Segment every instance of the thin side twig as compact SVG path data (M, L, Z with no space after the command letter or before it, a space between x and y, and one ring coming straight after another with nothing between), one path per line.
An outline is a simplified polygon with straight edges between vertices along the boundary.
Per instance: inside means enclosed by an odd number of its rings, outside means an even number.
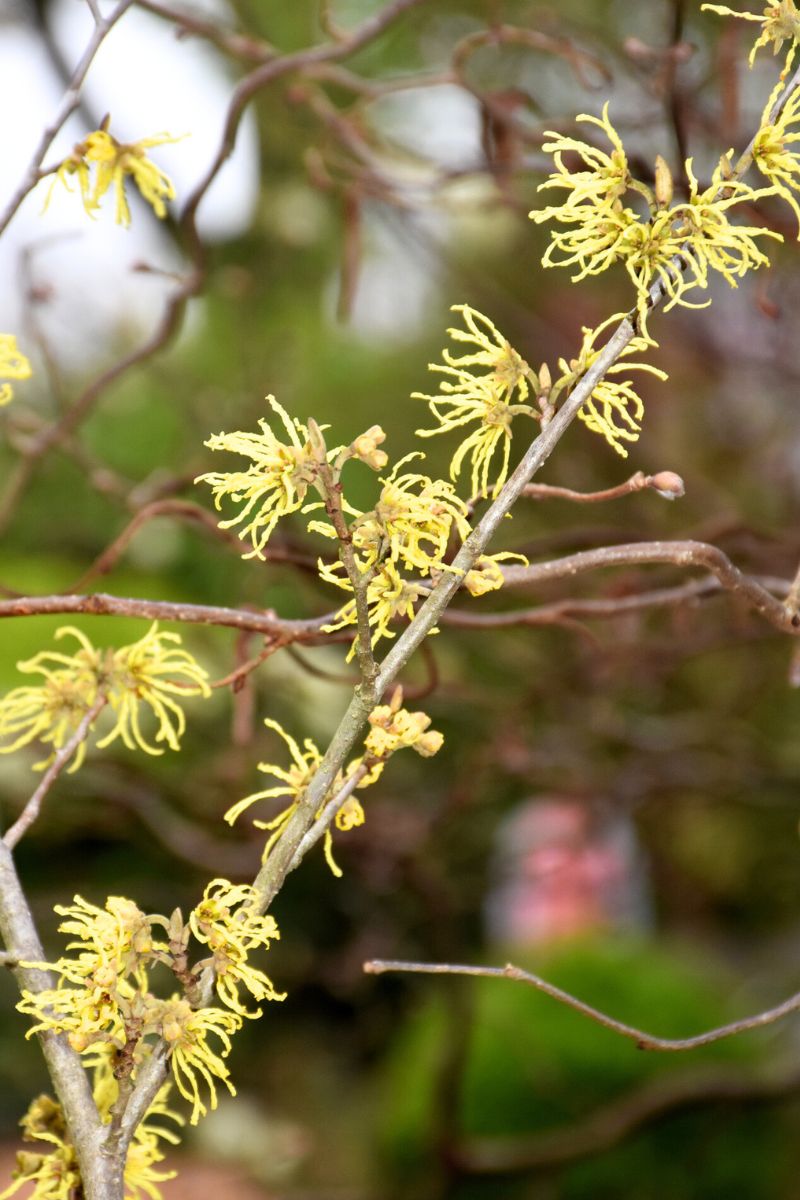
M556 1000L605 1028L635 1043L638 1049L665 1052L682 1052L698 1048L732 1036L772 1024L800 1010L800 993L795 994L776 1006L753 1015L684 1039L662 1038L617 1020L542 978L510 963L503 967L476 966L457 964L411 962L391 960L370 960L362 967L367 974L402 973L467 976L504 979L523 983Z
M106 703L107 697L102 693L86 713L70 738L57 752L41 779L37 787L25 805L19 817L3 836L2 840L9 849L13 849L38 818L44 800L53 785L79 747L86 739L94 721Z

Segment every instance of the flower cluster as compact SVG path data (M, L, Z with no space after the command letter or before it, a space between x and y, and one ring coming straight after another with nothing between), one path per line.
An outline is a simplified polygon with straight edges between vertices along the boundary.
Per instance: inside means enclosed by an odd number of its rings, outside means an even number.
M175 189L169 177L147 157L146 151L151 148L181 140L164 133L130 143L121 143L108 132L106 119L100 129L90 133L81 141L56 169L56 181L60 181L71 191L70 181L76 178L85 212L90 216L94 216L104 195L112 189L115 196L115 217L117 224L130 227L131 217L126 191L126 180L132 179L143 198L153 209L157 217L164 219L167 213L166 202L175 198Z
M164 750L145 736L140 718L144 708L156 721L155 741L178 751L186 720L178 697L210 694L205 671L188 652L180 648L180 635L160 631L156 622L139 641L116 650L98 651L80 629L62 626L55 638L72 637L79 643L73 655L44 650L31 659L17 664L22 673L42 676L40 683L16 687L0 701L0 752L7 753L37 741L57 752L77 730L86 715L103 699L116 717L112 729L96 743L101 749L119 738L127 747L158 756ZM86 743L81 742L70 770L77 770L85 755ZM45 767L50 757L35 765Z
M15 336L8 334L0 334L0 390L0 406L7 404L13 397L12 385L6 380L24 380L29 378L32 373L29 361L18 349Z
M543 265L577 267L574 280L601 273L616 263L622 263L634 285L640 325L644 332L652 288L658 284L666 298L665 311L677 304L695 308L699 304L687 296L697 288L707 289L710 270L719 272L732 285L749 270L768 263L768 259L755 240L762 236L782 240L781 235L761 227L734 225L729 216L731 207L775 192L775 186L758 189L731 177L729 156L724 156L715 170L710 185L701 190L688 159L685 167L690 186L689 200L671 205L672 187L667 166L661 159L656 172L656 192L631 176L620 140L609 119L607 103L601 119L582 114L576 119L601 126L612 145L612 155L606 155L585 142L553 133L543 148L554 155L556 170L539 189L555 187L566 190L565 202L529 214L536 223L551 219L566 228L555 231L542 260ZM646 200L647 214L625 205L625 198L633 191ZM579 155L586 169L570 170L563 157L568 152Z
M81 1178L75 1150L70 1140L60 1104L46 1094L34 1099L20 1122L23 1142L39 1146L35 1149L19 1151L11 1185L0 1194L0 1200L5 1200L25 1185L34 1184L29 1200L70 1200L81 1193ZM125 1200L140 1200L144 1195L152 1200L161 1200L159 1184L175 1177L176 1171L164 1171L158 1166L165 1158L160 1142L176 1145L180 1139L175 1130L160 1123L165 1118L182 1126L184 1119L167 1104L172 1085L168 1082L159 1092L153 1104L135 1131L124 1163ZM103 1123L108 1124L120 1088L114 1074L111 1054L103 1050L94 1054L87 1064L93 1068L93 1097Z
M316 817L320 817L328 804L341 795L342 803L336 807L333 822L339 830L346 831L364 823L363 807L353 794L356 788L362 790L376 782L389 758L399 750L410 747L425 758L438 752L443 742L443 734L429 729L430 719L424 712L410 712L402 707L402 689L397 687L389 705L375 707L369 718L370 730L364 742L364 753L347 764L319 804ZM253 826L270 832L264 851L265 859L303 798L323 759L318 747L311 739L304 739L303 748L276 721L268 718L264 723L281 737L289 752L291 763L288 767L262 761L257 769L279 781L276 785L243 798L226 811L225 818L231 825L253 804L262 800L282 799L288 801L277 815L266 820L254 818ZM332 859L329 829L326 835L326 856L334 874L341 874Z
M27 1036L49 1029L62 1033L76 1052L90 1055L93 1066L103 1057L117 1058L117 1076L122 1069L134 1074L150 1054L153 1037L167 1043L175 1086L190 1103L192 1124L216 1103L219 1082L235 1094L226 1062L233 1034L241 1027L243 1018L261 1015L244 1007L242 991L258 1000L283 1000L265 974L249 962L249 955L279 937L275 922L252 911L252 889L215 878L185 924L178 909L171 917L144 914L132 900L111 896L102 909L76 895L73 905L55 908L64 918L59 931L73 936L65 955L52 963L29 964L55 973L58 986L24 992L17 1008L34 1019ZM217 994L222 1006L196 1007L189 997L206 968L214 973ZM151 974L159 965L168 968L184 984L184 992L161 998L150 989ZM190 967L187 960L191 935L207 955ZM213 1036L222 1045L219 1050L208 1040Z
M476 427L460 445L453 458L450 472L452 480L458 478L468 455L471 465L471 486L473 496L497 494L508 474L512 421L517 415L536 416L535 411L527 402L532 384L535 391L537 381L528 365L486 316L467 305L454 305L453 310L462 314L466 329L450 328L448 332L452 339L471 348L469 353L455 357L446 347L442 352L443 364L430 364L429 369L445 376L440 382L440 394L432 395L416 392L411 397L426 400L438 424L438 428L416 431L419 437L431 437L476 423ZM492 461L500 450L500 467L495 479L491 478Z
M267 400L280 419L289 440L284 442L276 436L265 419L259 420L260 433L237 432L214 435L204 444L212 450L228 451L250 460L251 465L244 471L204 473L195 480L210 483L217 509L221 510L223 498L230 498L235 504L244 505L233 517L220 522L221 529L241 526L239 538L249 538L253 549L246 557L264 558L263 551L279 520L285 516L303 509L309 487L317 480L319 465L318 455L310 440L308 428L296 419L292 420L272 395Z
M264 558L264 550L279 520L295 512L310 513L324 508L330 520L311 519L307 529L330 539L340 539L344 528L365 593L372 644L394 636L391 627L399 618L411 619L433 576L451 569L447 561L454 541L462 542L469 534L468 505L458 496L453 483L403 468L423 455L417 451L400 460L381 482L381 491L372 510L355 509L341 493L340 473L347 460L357 460L379 471L388 464L387 454L380 447L386 436L380 426L372 426L347 446L327 449L319 426L292 419L272 396L268 400L283 426L284 438L278 437L266 420L260 420L260 433L218 433L206 443L211 449L240 454L251 461L244 471L205 473L197 478L211 485L218 510L225 498L240 506L233 516L220 522L222 528L239 527L239 537L249 540L253 549L243 556ZM528 405L511 403L513 397L527 398L529 369L484 316L462 305L469 331L459 337L480 347L477 353L458 358L446 355L445 371L457 375L462 389L458 404L465 403L469 379L475 379L482 396L473 415L480 420L479 441L489 429L491 444L475 445L474 467L488 489L488 472L498 429L505 447L499 487L507 472L511 417L519 413L534 413ZM320 578L351 595L325 631L357 625L353 571L342 561L319 564ZM456 451L452 475L457 477L463 458L474 442ZM465 423L461 418L443 422L440 433ZM488 367L488 374L472 377L467 366ZM496 570L493 586L501 586L502 574ZM493 331L498 344L489 342L485 329ZM354 638L348 657L355 655L358 640ZM489 589L481 586L473 595Z

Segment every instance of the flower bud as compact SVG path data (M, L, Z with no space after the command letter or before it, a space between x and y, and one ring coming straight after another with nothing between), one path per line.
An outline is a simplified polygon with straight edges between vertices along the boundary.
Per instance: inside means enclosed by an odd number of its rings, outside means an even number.
M388 455L377 447L385 440L386 435L379 425L374 425L353 441L351 448L353 457L363 462L375 470L383 469L388 464Z
M685 485L683 480L677 473L670 471L662 471L650 478L650 486L666 499L673 500L683 497L685 493Z
M669 166L661 155L657 155L655 162L655 194L657 202L660 208L666 208L672 203L674 189L672 176Z

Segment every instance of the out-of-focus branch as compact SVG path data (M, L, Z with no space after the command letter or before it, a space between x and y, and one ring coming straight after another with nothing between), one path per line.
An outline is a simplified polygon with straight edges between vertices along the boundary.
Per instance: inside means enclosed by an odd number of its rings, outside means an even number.
M710 572L724 589L742 598L763 617L784 633L796 634L797 628L785 605L755 578L740 571L720 548L695 540L677 540L634 543L588 550L544 563L504 568L503 572L507 586L524 586L573 576L603 567L630 566L660 563L683 567L700 567Z
M800 1089L800 1070L793 1068L768 1075L732 1067L707 1069L650 1080L571 1124L528 1136L470 1138L451 1148L451 1152L460 1169L471 1174L507 1173L559 1166L601 1153L621 1143L647 1125L672 1112L709 1105L772 1104Z
M363 965L367 974L404 973L467 976L504 979L523 983L545 994L622 1037L634 1041L638 1049L665 1052L682 1052L698 1048L732 1036L772 1024L800 1010L800 993L795 994L775 1007L687 1038L680 1039L662 1038L617 1020L540 977L511 964L501 967L478 966L441 963L425 963L388 960L370 960Z
M262 39L233 32L211 21L206 20L182 7L172 7L154 0L136 0L137 6L169 22L178 28L178 37L195 36L210 42L223 52L231 57L250 63L262 63L276 56L278 52L274 46Z
M17 820L7 831L2 839L9 850L14 848L37 819L43 802L49 791L74 754L87 737L94 721L106 703L106 696L101 693L91 708L87 711L72 735L58 751L51 762Z

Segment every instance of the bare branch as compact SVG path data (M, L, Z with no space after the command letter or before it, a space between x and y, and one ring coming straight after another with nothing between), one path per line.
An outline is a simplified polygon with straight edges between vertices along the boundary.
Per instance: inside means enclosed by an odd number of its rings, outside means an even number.
M682 1052L698 1048L732 1036L772 1024L800 1009L800 993L795 994L775 1007L688 1038L680 1039L661 1038L619 1021L536 975L511 964L501 967L491 967L436 963L423 963L388 960L372 960L363 964L365 973L377 975L392 972L445 975L458 975L505 979L524 983L556 1000L598 1024L627 1039L634 1041L638 1049L666 1052Z
M108 1193L103 1191L108 1165L98 1152L103 1131L87 1077L78 1054L72 1050L64 1036L44 1029L37 1035L55 1088L80 1165L81 1177L87 1197L97 1200ZM21 989L35 994L55 986L54 981L47 971L27 964L44 961L45 955L17 874L10 849L0 840L0 928L10 959L15 959L18 965L12 968Z
M73 734L55 755L16 822L7 830L2 840L9 849L13 849L37 819L43 802L51 787L69 762L75 752L87 737L95 719L106 703L106 696L101 693L91 708L87 711Z
M518 586L550 581L605 567L653 564L661 563L684 567L701 567L713 574L723 588L743 599L762 616L782 632L796 634L800 619L796 624L786 607L754 577L746 575L737 568L722 550L710 544L692 540L675 540L624 544L585 551L547 562L528 566L512 566L502 569L507 586Z
M795 1093L800 1085L800 1071L794 1066L779 1073L763 1074L732 1067L721 1067L649 1080L574 1123L528 1136L510 1137L478 1137L467 1139L453 1148L453 1155L460 1169L471 1174L492 1174L531 1170L562 1165L603 1152L623 1142L643 1127L676 1110L721 1104L769 1104Z
M252 63L262 63L276 56L277 52L274 46L260 38L236 33L198 16L183 8L174 8L154 0L136 0L137 6L177 26L181 37L189 35L199 37L210 42L229 56Z
M360 571L353 545L352 536L342 508L342 489L330 465L326 461L319 464L319 477L326 510L337 536L340 556L352 588L356 610L357 634L357 654L361 675L361 685L372 698L372 704L376 702L375 684L378 672L372 648L372 634L370 625L368 603L368 587L371 574ZM321 440L321 434L315 421L309 420L309 432Z
M254 611L224 607L120 597L102 593L94 593L86 595L58 595L14 598L0 601L0 618L33 615L68 613L81 613L87 615L114 615L221 626L285 638L289 641L334 640L334 635L321 635L321 627L332 620L334 614L308 619L281 619L272 610Z
M562 499L580 503L593 503L609 501L646 489L652 489L668 499L676 499L684 494L683 480L673 472L660 472L653 476L648 476L638 471L623 483L604 490L592 492L582 492L559 486L544 484L528 484L523 490L522 497L533 499Z

